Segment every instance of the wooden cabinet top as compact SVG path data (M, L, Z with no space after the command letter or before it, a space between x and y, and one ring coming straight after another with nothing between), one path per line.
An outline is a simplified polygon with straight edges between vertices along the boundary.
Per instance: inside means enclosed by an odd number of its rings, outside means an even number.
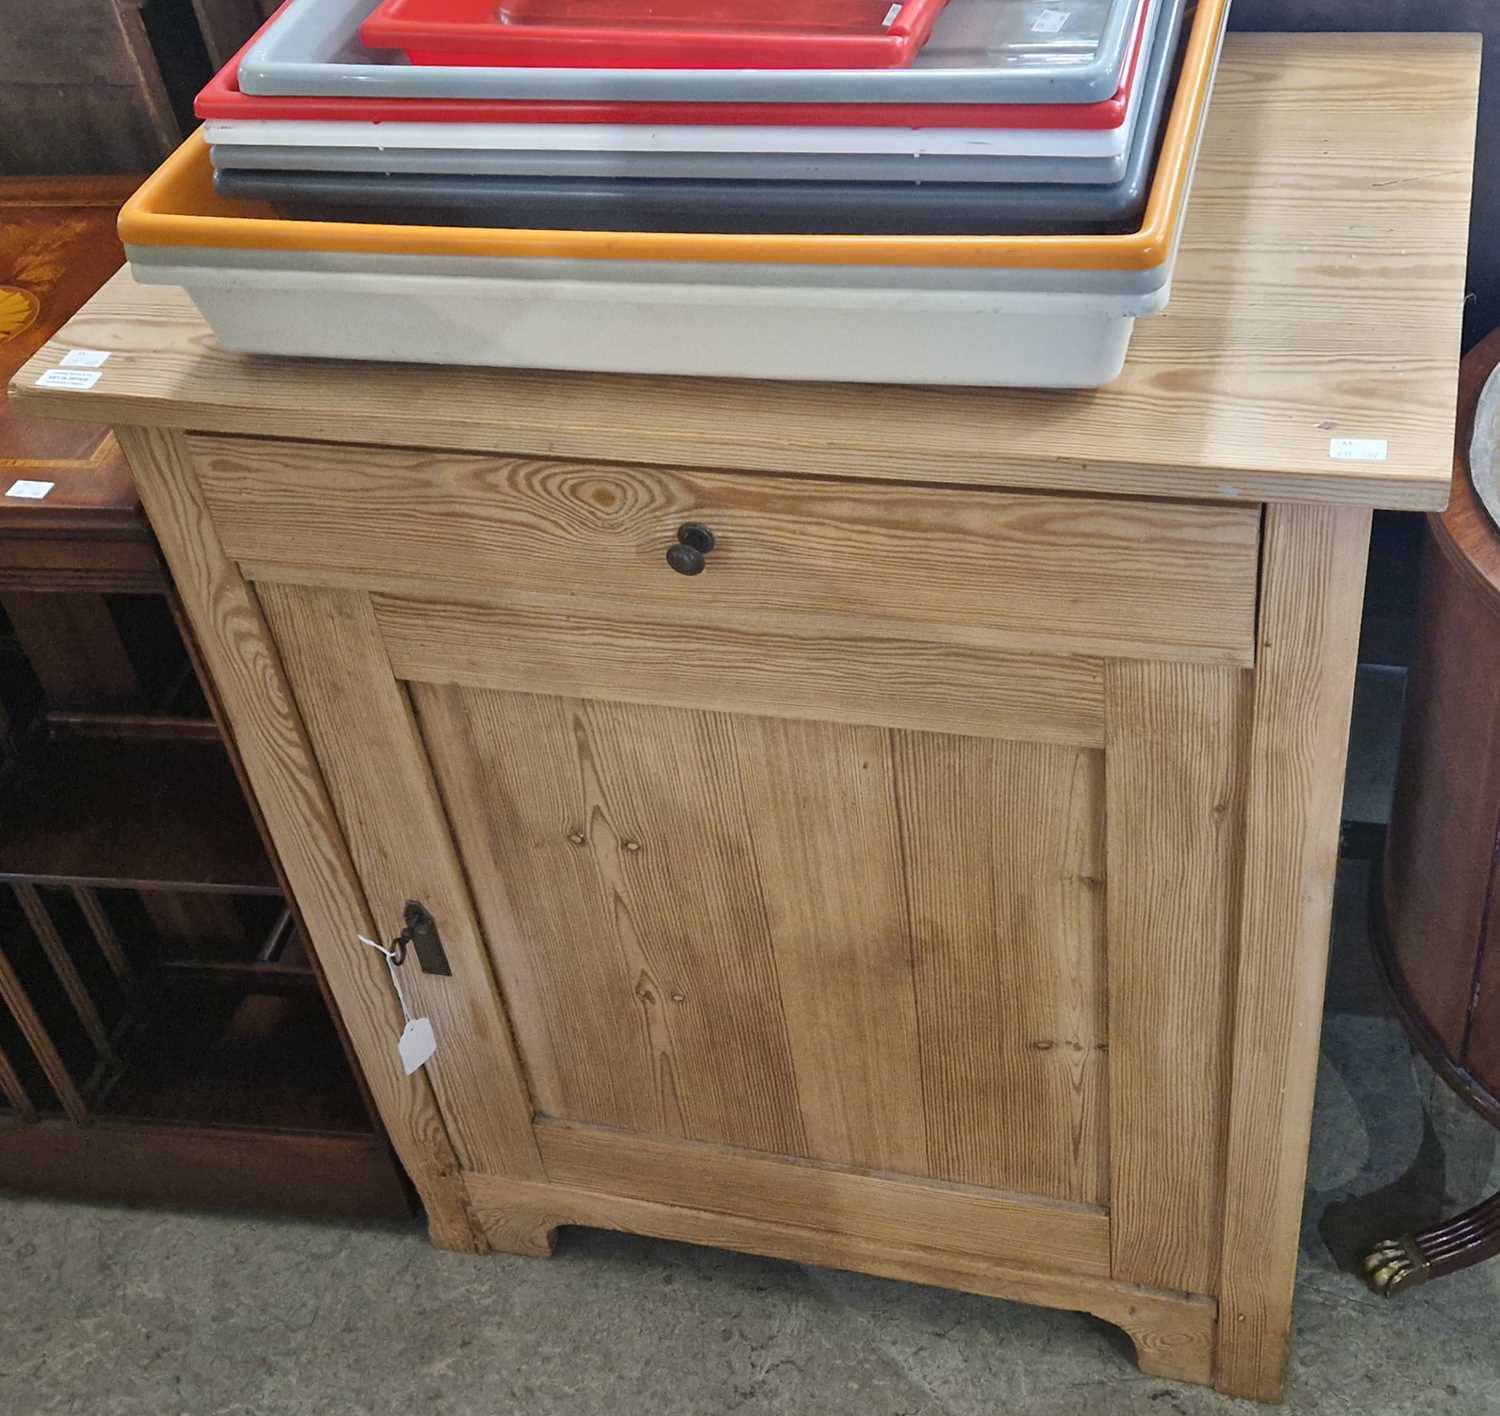
M704 380L268 359L223 353L180 289L140 287L122 273L17 374L11 397L25 410L101 422L720 468L1196 498L1340 502L1423 510L1445 505L1451 466L1479 64L1479 38L1466 35L1234 35L1227 38L1168 311L1139 323L1123 377L1099 392L1047 392ZM36 389L36 379L76 347L111 351L101 379L89 392Z

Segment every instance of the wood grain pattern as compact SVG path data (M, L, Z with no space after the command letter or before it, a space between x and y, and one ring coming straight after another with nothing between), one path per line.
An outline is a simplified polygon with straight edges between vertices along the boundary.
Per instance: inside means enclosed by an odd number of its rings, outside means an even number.
M1109 1218L1103 1209L1050 1203L975 1188L851 1171L713 1146L644 1137L606 1129L542 1120L536 1134L549 1181L562 1186L748 1218L795 1224L825 1233L889 1245L939 1248L1017 1267L1109 1277Z
M1123 1328L1133 1339L1142 1370L1154 1376L1203 1383L1211 1377L1217 1305L1209 1298L1159 1292L1099 1278L1045 1274L939 1250L867 1242L783 1221L751 1219L552 1185L529 1185L473 1174L465 1176L480 1221L495 1247L530 1253L550 1252L552 1230L562 1224L580 1224L771 1256L802 1264L846 1269L1054 1308L1084 1310Z
M12 887L22 911L92 1046L101 1057L115 1059L115 1050L95 1002L37 890L31 884L15 883Z
M431 1018L439 1052L426 1066L461 1164L519 1178L538 1179L542 1172L531 1135L532 1102L409 705L387 662L367 597L349 592L262 586L259 595L372 909L381 926L374 937L383 943L399 931L405 901L416 899L432 911L453 975L429 975L416 966L402 970L402 984L414 1014Z
M1102 753L923 733L896 737L896 778L915 966L930 1173L946 1179L1082 1202L1103 1203L1108 1198Z
M45 1075L48 1084L71 1121L82 1125L88 1120L89 1112L83 1096L51 1038L46 1027L31 1001L21 980L10 961L0 951L0 1002L7 1008Z
M822 1160L916 1175L929 1175L921 1054L917 1023L912 931L905 901L903 852L895 787L891 734L874 727L835 727L738 715L731 727L759 888L774 953L780 1007L793 1059L807 1154Z
M747 837L746 808L736 770L732 723L726 715L511 694L419 688L416 695L425 735L521 1041L540 1109L553 1115L791 1154L806 1151L792 1062L778 1003L775 963Z
M139 288L122 276L17 380L20 401L102 421L153 422L220 430L499 451L935 482L1062 488L1131 495L1347 502L1416 509L1442 507L1449 479L1474 145L1479 42L1470 35L1229 35L1226 39L1166 317L1139 321L1122 378L1097 393L843 386L835 398L816 385L448 369L439 380L415 368L242 358L217 349L182 291ZM34 389L36 377L77 346L116 349L109 374L88 394ZM1388 438L1388 461L1368 464L1329 458L1330 435Z
M392 1142L425 1204L434 1241L448 1248L478 1249L486 1242L472 1222L450 1142L425 1075L404 1076L393 1044L402 1024L383 961L368 950L349 947L352 937L376 931L317 765L257 603L218 541L176 435L141 429L119 430L139 491L170 566L201 651L226 710L250 780L327 979Z
M858 484L676 470L193 436L194 465L226 548L235 559L302 564L362 574L378 589L386 566L480 586L546 592L580 590L675 612L824 613L864 617L887 632L977 630L998 647L1251 661L1259 509ZM663 559L681 524L709 524L718 542L698 577L676 575Z
M1122 1281L1211 1293L1217 1288L1234 950L1237 933L1243 823L1243 770L1250 676L1232 669L1160 663L1113 663L1106 670L1109 740L1106 750L1110 1080L1110 1193L1113 1275Z
M1221 1287L1222 1319L1215 1382L1225 1392L1276 1401L1283 1380L1317 1062L1346 748L1370 523L1367 509L1277 506L1268 509L1259 640L1247 770L1244 884L1235 1001Z
M998 651L980 646L871 635L854 626L827 617L674 613L645 614L602 599L519 597L484 602L429 590L429 598L377 594L371 598L393 668L404 679L517 691L914 729L941 724L943 731L1100 747L1104 744L1103 669L1099 659ZM267 568L249 565L247 573L258 576Z
M588 843L582 779L570 760L566 713L560 700L518 695L492 702L476 695L412 685L413 704L474 895L476 907L529 1077L535 1106L549 1114L672 1133L682 1130L662 990L628 927L616 935L613 896Z

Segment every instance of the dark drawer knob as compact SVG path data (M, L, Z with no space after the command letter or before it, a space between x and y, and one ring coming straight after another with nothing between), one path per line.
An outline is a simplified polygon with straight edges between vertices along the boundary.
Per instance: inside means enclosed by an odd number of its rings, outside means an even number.
M678 528L677 542L667 550L666 559L669 567L677 573L690 576L702 573L705 568L707 554L714 549L715 541L713 533L705 524L689 521Z

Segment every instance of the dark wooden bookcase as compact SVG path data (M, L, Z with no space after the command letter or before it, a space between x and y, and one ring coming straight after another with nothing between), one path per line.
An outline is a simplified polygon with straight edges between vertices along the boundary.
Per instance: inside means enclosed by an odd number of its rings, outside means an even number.
M272 1208L307 1213L406 1215L411 1202L283 885L123 459L109 432L25 420L0 408L0 1187L131 1201ZM130 182L0 182L0 301L12 314L0 333L0 384L121 263L112 217ZM7 494L16 482L52 484L44 497Z

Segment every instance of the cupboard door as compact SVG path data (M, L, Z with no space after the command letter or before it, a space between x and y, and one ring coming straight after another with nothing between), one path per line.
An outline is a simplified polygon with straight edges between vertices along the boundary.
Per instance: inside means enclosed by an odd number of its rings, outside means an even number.
M1229 977L1243 813L1241 780L1247 674L1232 666L1025 653L908 638L865 640L842 621L750 615L732 624L580 597L445 598L453 592L315 587L262 578L258 588L375 914L394 926L408 897L433 909L454 967L451 979L406 971L415 1005L435 1020L440 1053L428 1067L462 1167L481 1192L488 1178L828 1230L862 1242L891 1243L904 1223L946 1249L1000 1262L1192 1292L1213 1292L1220 1217Z

